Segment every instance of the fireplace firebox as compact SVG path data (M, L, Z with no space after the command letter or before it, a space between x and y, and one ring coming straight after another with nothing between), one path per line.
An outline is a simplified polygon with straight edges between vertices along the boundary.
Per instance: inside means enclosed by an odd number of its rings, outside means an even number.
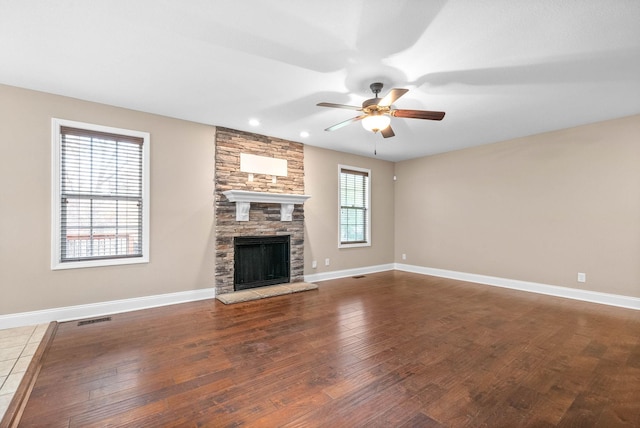
M290 282L290 235L280 235L278 236L262 236L234 237L234 291Z

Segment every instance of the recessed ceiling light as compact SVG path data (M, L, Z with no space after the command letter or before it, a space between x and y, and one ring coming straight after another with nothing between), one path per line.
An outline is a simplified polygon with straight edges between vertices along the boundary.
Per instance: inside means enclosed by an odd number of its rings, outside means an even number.
M257 119L250 119L249 122L250 125L256 127L254 126L258 126L260 125L260 121Z
M302 131L301 133L300 131L300 137L305 138L309 137L310 133L306 131Z

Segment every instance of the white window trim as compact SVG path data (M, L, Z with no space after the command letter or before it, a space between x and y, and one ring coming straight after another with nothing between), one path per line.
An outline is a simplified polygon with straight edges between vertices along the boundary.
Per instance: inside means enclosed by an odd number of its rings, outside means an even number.
M55 270L147 263L149 262L150 198L150 170L149 165L150 147L150 134L146 132L117 128L61 119L52 118L52 126L51 185L51 269ZM119 258L68 262L60 263L61 253L61 224L60 217L61 175L60 166L61 144L60 133L63 126L136 137L143 139L142 158L143 187L142 192L143 204L142 211L142 256L133 258Z
M369 247L372 245L371 223L371 198L372 174L370 169L340 164L338 166L338 208L337 212L338 218L338 248L346 248ZM341 192L340 175L342 169L345 169L367 173L368 177L367 196L367 217L366 221L367 227L366 232L367 242L361 243L341 243Z

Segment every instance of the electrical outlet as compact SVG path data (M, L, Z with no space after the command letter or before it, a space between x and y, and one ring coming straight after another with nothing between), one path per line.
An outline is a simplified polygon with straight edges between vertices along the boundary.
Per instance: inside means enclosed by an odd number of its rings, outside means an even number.
M587 282L586 281L586 273L579 272L577 275L577 281L583 283Z
M317 268L317 262L318 261L314 260L312 262L312 268L315 269Z
M406 255L404 252L402 255L402 260L406 260Z
M331 259L327 258L325 260L325 266L329 266L330 264L330 260Z

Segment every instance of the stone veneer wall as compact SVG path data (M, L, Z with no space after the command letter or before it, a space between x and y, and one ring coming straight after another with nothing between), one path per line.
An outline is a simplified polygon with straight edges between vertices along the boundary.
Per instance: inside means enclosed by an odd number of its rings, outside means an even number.
M234 291L234 248L233 237L238 236L259 236L290 235L290 274L291 282L303 281L304 255L304 209L302 204L296 204L291 221L280 221L280 204L251 203L249 221L241 222L235 220L235 203L228 202L222 192L229 190L244 190L277 193L304 194L304 157L303 144L251 133L218 127L216 133L215 177L216 237L216 264L215 287L217 295ZM272 184L272 177L262 174L254 174L254 181L249 182L247 173L240 172L240 153L244 153L287 160L287 177L277 177L277 182Z

